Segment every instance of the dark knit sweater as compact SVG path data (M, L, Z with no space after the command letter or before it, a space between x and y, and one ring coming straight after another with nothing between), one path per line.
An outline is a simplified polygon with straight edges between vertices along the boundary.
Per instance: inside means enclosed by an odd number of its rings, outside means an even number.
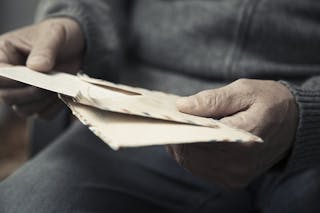
M226 0L220 1L200 0L196 1L184 0L137 0L133 1L111 0L43 0L40 5L37 16L38 20L51 17L64 16L70 17L79 22L85 35L87 47L84 68L89 75L104 77L109 80L117 78L123 83L129 83L144 87L182 94L190 94L199 90L217 86L238 78L251 78L284 80L295 96L299 109L299 124L294 145L287 166L288 171L306 168L320 164L320 76L320 2L312 0L270 0L266 1L258 0Z

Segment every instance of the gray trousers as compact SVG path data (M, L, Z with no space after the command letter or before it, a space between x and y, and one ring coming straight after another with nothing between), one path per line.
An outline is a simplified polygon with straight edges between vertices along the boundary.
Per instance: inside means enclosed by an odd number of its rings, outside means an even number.
M0 183L0 213L9 213L94 212L220 212L264 212L268 213L287 212L293 213L298 212L320 212L320 168L312 168L292 174L268 174L256 180L246 189L235 191L227 191L220 188L213 183L205 182L189 173L180 167L176 163L166 152L163 147L134 148L117 151L112 150L95 136L84 126L79 123L74 123L57 139L38 154L12 175Z

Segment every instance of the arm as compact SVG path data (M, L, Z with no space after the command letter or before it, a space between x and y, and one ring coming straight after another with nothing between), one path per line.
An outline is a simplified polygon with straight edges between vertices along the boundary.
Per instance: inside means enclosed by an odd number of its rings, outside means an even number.
M290 83L284 82L295 96L295 99L298 105L299 113L299 121L294 143L287 167L288 171L303 169L317 165L319 165L320 161L320 94L320 76L315 76L306 81L300 86L296 86Z
M320 77L314 77L299 87L289 83L263 80L242 79L218 89L203 91L195 95L182 99L177 103L180 111L191 114L206 117L220 118L224 123L253 133L263 138L265 143L219 143L197 144L177 145L169 146L169 151L182 166L193 173L209 180L231 187L241 187L245 186L258 176L267 172L281 161L287 159L283 172L292 172L314 166L320 163L320 86Z
M110 79L116 79L115 71L121 57L120 57L123 50L122 46L121 31L124 30L124 19L120 18L125 16L124 10L125 6L124 1L111 0L107 1L94 0L90 1L72 0L68 1L56 0L43 0L39 7L37 18L38 20L47 19L39 23L10 32L0 36L0 66L22 65L26 65L30 68L42 72L49 72L53 69L57 69L61 71L75 73L80 68L85 69L89 75L94 75L97 77L106 77ZM23 116L27 116L35 114L40 114L47 117L57 111L51 109L60 105L57 96L46 91L33 87L22 85L10 80L0 78L0 101L10 106L19 114Z

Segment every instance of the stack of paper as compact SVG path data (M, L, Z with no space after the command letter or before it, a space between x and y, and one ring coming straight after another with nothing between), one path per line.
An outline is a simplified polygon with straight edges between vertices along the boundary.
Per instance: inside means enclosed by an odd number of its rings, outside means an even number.
M60 98L65 102L79 120L86 125L99 137L111 147L115 149L122 147L131 147L155 145L187 143L204 142L263 142L260 138L241 130L232 128L225 125L214 119L195 116L182 113L177 110L175 104L178 96L160 92L120 85L82 75L77 76L59 72L53 72L49 74L40 73L21 66L0 68L0 76L8 78L44 89L58 93Z

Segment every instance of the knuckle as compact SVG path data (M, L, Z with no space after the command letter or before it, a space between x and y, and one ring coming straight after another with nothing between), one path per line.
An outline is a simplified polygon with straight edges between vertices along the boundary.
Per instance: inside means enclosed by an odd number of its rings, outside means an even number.
M46 22L46 28L54 31L58 31L62 30L62 28L61 24L57 23L55 20L51 20L51 21Z
M208 91L206 90L207 91L202 91L197 94L196 97L198 101L200 101L205 100L208 96Z
M14 49L12 44L9 40L5 39L0 39L0 62L1 62L9 63L10 61L10 57L8 55L12 54L13 50Z
M8 63L8 59L9 60L7 56L4 52L4 51L1 50L1 47L0 49L0 63Z
M56 21L52 21L47 23L49 24L46 26L46 31L50 31L49 32L52 36L56 36L61 37L59 36L65 37L66 33L66 30L64 26L60 23L54 22Z
M9 41L5 39L1 38L3 39L0 38L0 49L2 50L8 48L9 44Z
M1 51L4 55L6 51L7 52L10 47L10 45L11 45L9 41L4 39L0 39L0 53Z
M246 97L251 97L255 91L255 84L253 84L253 80L251 79L242 78L237 80L232 83L232 88L231 86L232 91L236 93L241 93L247 95Z
M201 92L200 92L198 97L198 101L203 105L209 107L214 107L217 103L218 96L213 94L215 93L211 90L206 90Z
M221 107L220 108L219 103L222 103L223 100L221 100L221 96L217 95L209 97L207 101L207 105L210 110L210 112L219 112Z
M201 104L207 106L209 102L210 97L207 91L204 91L200 93L199 94L197 97L197 101Z
M241 78L235 81L237 84L245 85L249 83L248 82L251 80L246 78L245 78Z
M251 81L250 79L242 78L239 79L234 82L234 83L236 86L246 88L250 85Z

